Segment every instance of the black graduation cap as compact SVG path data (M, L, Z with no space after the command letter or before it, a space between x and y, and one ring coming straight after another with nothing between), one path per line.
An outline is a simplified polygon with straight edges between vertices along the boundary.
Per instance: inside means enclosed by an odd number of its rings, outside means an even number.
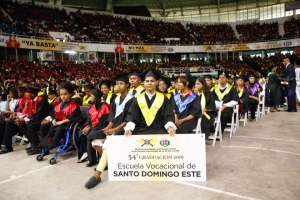
M191 90L195 84L195 78L189 73L191 72L187 72L185 76L186 80L189 82L188 86Z
M72 84L74 88L74 90L76 90L80 87L78 85L74 84ZM63 84L63 83L62 82L62 84Z
M31 94L37 95L41 90L41 88L37 86L33 85L29 85L27 88L27 92Z
M162 79L162 77L161 73L154 69L154 68L151 67L149 68L140 74L140 76L143 82L147 77L153 77L157 80L159 80L161 77Z
M90 90L95 89L94 85L92 83L88 83L84 85L84 89L86 90Z
M117 75L116 75L114 79L116 81L121 81L127 83L125 84L129 83L129 73L122 73Z
M107 80L103 80L99 83L98 87L101 88L102 85L106 85L110 90L112 83L112 82Z
M223 75L228 78L230 77L228 71L224 70L219 70L218 72L218 76L219 78L222 74Z
M179 77L174 76L169 80L172 82L176 82L178 78Z
M53 94L57 96L57 91L54 89L49 89L48 94L49 95Z
M271 65L270 67L269 65L269 71L273 71L271 70L276 67L275 65Z
M158 83L162 81L168 86L166 87L170 87L172 85L170 79L167 77L163 77L159 79L158 82Z
M94 89L91 91L91 95L92 94L98 98L100 98L104 95L103 94L99 89Z
M47 88L49 86L47 84L43 84L42 87L43 88Z
M140 70L132 69L131 74L130 72L130 76L137 76L141 78L140 74L141 76L141 71Z
M253 77L256 79L255 75L254 74L250 74L248 77L248 79L249 79Z
M204 78L206 78L212 80L213 78L213 76L209 74L205 75L204 74Z
M238 80L240 79L245 81L243 82L246 82L247 78L245 76L241 75L241 76L235 78Z
M27 88L28 87L22 86L20 86L16 89L21 92L25 92Z

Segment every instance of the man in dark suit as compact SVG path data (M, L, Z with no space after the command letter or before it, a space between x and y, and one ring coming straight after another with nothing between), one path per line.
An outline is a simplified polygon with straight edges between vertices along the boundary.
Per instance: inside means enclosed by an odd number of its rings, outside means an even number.
M296 103L296 83L295 74L295 70L294 66L290 63L290 59L288 58L284 58L283 60L283 64L284 64L286 68L284 72L284 77L280 79L283 81L284 81L284 85L286 85L287 98L288 102L288 108L287 112L297 112Z

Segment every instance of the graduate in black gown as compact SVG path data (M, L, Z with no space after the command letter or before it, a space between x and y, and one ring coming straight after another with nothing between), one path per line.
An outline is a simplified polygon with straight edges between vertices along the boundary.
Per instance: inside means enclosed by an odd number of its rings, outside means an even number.
M140 135L151 134L168 134L174 137L176 128L174 116L171 104L167 98L161 93L156 91L156 87L158 83L157 81L162 75L153 68L149 68L142 73L141 76L144 81L144 85L146 90L145 93L141 93L135 98L133 100L132 104L129 109L126 119L127 123L124 128L126 137L134 134ZM104 150L99 164L94 175L89 179L85 185L85 187L89 189L95 187L101 180L100 176L105 167L107 163L107 155Z
M269 111L273 112L277 111L278 106L280 105L281 99L281 81L280 79L276 73L277 67L273 65L269 67L268 80L268 87L270 91L270 104L271 110Z
M215 100L218 101L223 101L223 103L222 107L216 107L217 111L222 108L221 117L221 127L222 135L227 125L231 120L231 119L233 112L233 107L238 104L239 100L239 98L236 89L227 83L229 75L227 71L219 71L218 76L219 74L218 85L215 85L214 96L215 94Z
M121 135L125 134L123 129L126 124L126 117L129 109L133 101L134 97L133 95L128 92L129 86L129 80L128 75L130 74L124 73L124 74L120 74L115 77L116 83L118 88L117 89L120 94L114 101L111 105L111 108L108 119L109 123L107 127L103 129L106 135ZM100 176L105 169L107 165L108 161L107 160L107 150L108 149L104 148L101 158L94 174L87 182L84 186L89 189L95 187L101 180Z
M240 117L245 115L248 111L249 96L249 92L247 88L245 86L246 78L243 76L241 76L237 78L237 86L236 84L235 88L237 91L239 98L239 108L238 112L239 118L240 120Z
M195 84L195 88L199 94L200 100L200 104L202 112L201 127L201 133L205 133L205 137L207 140L210 135L210 133L214 133L214 124L216 113L216 109L214 96L210 90L210 88L206 85L206 81L202 78L197 78Z
M90 83L84 85L84 90L85 94L82 99L83 103L82 101L82 106L89 106L91 105L90 102L91 91L96 88L94 86L94 85Z
M169 79L170 78L164 77L163 77L158 80L157 91L162 93L171 101L169 102L173 101L174 94L173 92L169 92L168 89L171 85L171 83Z
M251 113L250 120L252 122L256 121L255 120L255 113L257 110L258 105L259 101L259 94L262 90L262 88L258 82L256 81L256 77L252 74L248 76L249 82L245 85L249 92L249 108Z
M111 87L111 82L106 80L104 80L100 82L99 86L98 86L101 92L103 93L102 100L103 101L110 105L114 100L116 98L116 94L112 93L110 89Z
M161 74L154 69L153 68L149 68L142 73L141 76L144 81L145 93L140 94L134 99L130 108L126 119L127 123L124 128L125 132L125 135L129 135L133 134L136 135L159 134L167 134L174 135L176 128L175 123L174 125L175 120L173 111L172 106L167 97L166 97L161 93L156 91L157 81L161 78Z
M103 130L107 125L107 119L110 111L110 107L107 103L102 101L101 99L103 95L103 93L97 89L95 89L91 91L90 97L90 101L93 105L91 106L87 112L87 119L83 129L82 130L82 134L86 136L87 142L87 151L89 163L85 166L90 167L96 164L97 164L97 160L96 153L94 149L96 149L99 155L103 154L102 153L103 140L107 139L106 138L106 135Z
M107 135L124 135L124 129L123 129L126 124L126 116L134 98L135 97L131 94L130 94L128 90L130 86L129 81L129 75L128 73L124 73L116 76L115 79L117 87L118 92L120 93L111 104L111 109L107 120L108 120L109 124L104 129L104 133Z
M53 115L50 117L53 119L50 119L52 123L51 126L49 133L45 136L48 138L53 138L49 140L52 140L50 144L47 149L50 150L58 146L59 142L64 136L64 135L69 127L73 122L79 122L82 118L82 114L78 105L73 101L72 96L74 92L74 88L72 84L67 82L65 83L64 83L59 86L60 90L60 97L62 101L61 103L55 106Z
M192 77L190 73L188 73L184 76L180 76L178 79L178 88L180 92L174 95L174 100L172 101L172 105L175 115L175 123L177 127L177 133L193 133L193 130L196 128L198 120L202 115L199 96L194 92L191 90L195 84L195 80L193 76Z
M209 74L205 75L204 76L206 84L212 93L213 89L214 91L215 86L213 82L213 76Z
M49 104L47 99L45 95L39 96L38 95L41 89L39 87L35 86L29 86L27 95L30 95L30 99L33 99L34 106L34 110L33 114L29 115L30 116L24 118L20 118L16 120L16 124L20 124L20 129L25 133L26 131L27 138L31 144L31 148L27 149L26 150L28 155L32 155L40 153L40 150L38 150L38 146L40 142L39 140L38 133L39 132L41 123L46 116L49 110Z

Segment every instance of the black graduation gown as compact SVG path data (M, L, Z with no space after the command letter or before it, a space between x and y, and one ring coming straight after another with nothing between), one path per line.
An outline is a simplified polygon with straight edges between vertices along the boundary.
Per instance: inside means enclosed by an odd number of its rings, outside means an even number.
M87 139L90 141L92 141L96 139L106 139L106 134L101 130L104 129L107 125L107 119L109 114L102 115L100 119L99 117L99 123L94 127L92 127L91 118L90 119L90 115L88 112L87 117L87 121L86 125L90 125L91 129L90 133L87 135ZM100 108L103 104L107 104L104 102L102 104L101 102ZM97 109L98 110L101 108Z
M245 114L248 110L249 100L249 92L247 88L245 87L244 86L244 91L241 97L239 97L239 99L240 100L243 101L243 109L241 113L241 114ZM239 92L237 89L237 93L239 94ZM239 103L240 104L241 102L239 101Z
M83 118L82 115L79 105L71 114L71 115L66 118L71 121L67 123L65 123L59 126L55 126L51 125L51 127L50 131L57 130L55 129L63 127L65 128L69 128L70 124L74 122L79 122ZM60 110L62 110L68 106L70 105L71 101L67 102L63 102L60 104L56 106L60 106ZM53 111L51 118L52 116L52 119L55 119L54 113Z
M273 73L269 75L269 79L268 84L270 91L270 106L276 106L280 105L281 97L281 82L278 76L274 73Z
M35 122L42 121L47 115L49 111L49 104L46 98L42 98L44 99L41 99L38 103L37 107L36 112L28 117L30 120L30 122Z
M206 104L205 108L210 111L208 111L205 113L209 115L210 119L208 119L203 115L202 114L201 125L201 132L206 134L206 139L210 134L212 129L213 130L214 128L214 124L216 113L215 99L214 94L213 96L211 91L208 96L207 98L206 96ZM202 94L200 94L199 98L201 103Z
M113 101L110 106L111 108L107 121L112 122L113 122L113 128L117 127L122 124L122 123L126 121L127 114L129 111L129 109L133 101L134 97L125 103L124 111L119 115L119 116L115 118L116 112L116 103L117 102ZM124 135L124 129L121 129L121 130L115 133L114 135ZM125 98L120 97L120 100L119 105L121 105Z
M194 116L195 117L191 120L186 121L181 124L181 125L177 127L176 133L193 133L193 131L196 127L197 126L198 118L202 116L202 112L200 104L200 99L198 95L196 95L196 97L193 101L186 105L186 109L180 113L179 110L178 106L176 105L174 97L172 103L173 110L174 110L177 115L178 120L182 119L190 115ZM183 102L187 99L189 95L185 96L180 96L181 101ZM178 92L176 95L180 95Z
M167 131L164 126L165 126L168 121L175 123L175 118L171 104L167 97L164 96L164 101L162 105L158 111L154 120L150 126L147 125L144 117L141 111L136 98L134 98L132 104L129 109L126 120L128 122L132 122L136 124L136 126L133 132L134 135L165 134L167 134ZM144 93L148 106L148 108L150 108L156 97L156 93L153 97L150 101L146 93Z
M71 124L72 123L80 122L83 119L82 115L79 105L71 114L71 115L66 118L71 121L58 126L55 126L51 124L51 127L49 132L46 137L49 138L53 138L52 143L52 148L56 146L62 138L64 134L67 131ZM60 111L70 105L71 101L67 102L63 102L56 106L60 106ZM54 119L55 119L54 113L51 117Z
M116 94L112 94L111 98L110 99L110 105L111 105L113 101L114 103L114 101L117 96ZM102 99L105 103L106 101L107 96L103 95Z

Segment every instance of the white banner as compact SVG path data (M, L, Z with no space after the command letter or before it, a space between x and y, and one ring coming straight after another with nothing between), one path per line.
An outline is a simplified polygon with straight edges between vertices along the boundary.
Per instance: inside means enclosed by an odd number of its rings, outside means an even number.
M201 134L178 134L173 137L166 135L134 135L129 137L121 136L112 136L107 138L108 146L108 164L109 168L108 172L110 181L206 181L206 155L205 136Z

